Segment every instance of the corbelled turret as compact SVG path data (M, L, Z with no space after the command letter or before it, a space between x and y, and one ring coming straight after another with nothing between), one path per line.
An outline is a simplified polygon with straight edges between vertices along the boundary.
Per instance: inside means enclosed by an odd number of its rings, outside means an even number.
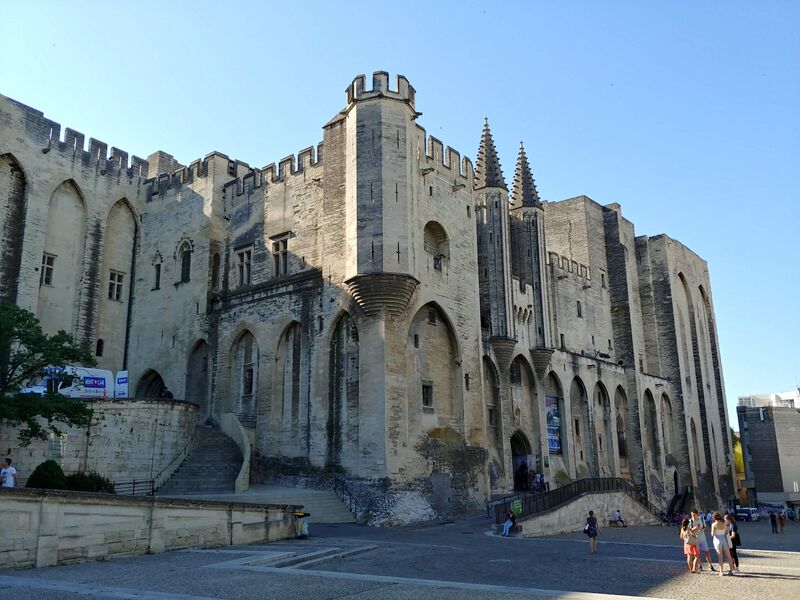
M479 189L489 187L494 187L507 189L498 156L489 127L488 119L485 119L480 145L479 146L475 176L475 189Z
M536 186L525 151L523 143L521 142L514 176L511 199L513 207L536 207L541 205L541 203Z

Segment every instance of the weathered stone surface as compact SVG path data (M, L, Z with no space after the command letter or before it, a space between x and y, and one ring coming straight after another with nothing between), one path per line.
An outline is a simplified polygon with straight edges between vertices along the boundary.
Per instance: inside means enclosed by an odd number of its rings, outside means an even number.
M173 500L150 498L117 497L112 495L40 490L3 490L0 494L4 513L7 519L4 540L13 540L14 546L0 547L0 568L43 567L201 546L206 547L269 542L294 537L294 506L252 505L223 502Z
M323 142L259 170L215 152L184 167L160 150L144 162L94 140L83 150L84 136L46 119L40 112L0 96L0 293L37 312L48 331L63 328L102 351L100 366L129 370L132 394L151 397L167 385L177 397L197 402L199 421L217 422L223 413L236 413L249 430L258 478L289 472L314 478L331 471L347 475L360 491L388 480L387 494L420 493L436 513L458 512L514 487L514 473L524 462L554 485L584 476L624 476L661 506L691 483L701 498L729 497L732 465L721 368L707 264L693 252L666 236L637 236L618 205L601 206L584 195L560 202L541 202L524 152L520 154L512 205L488 126L484 129L477 176L471 162L418 126L414 90L402 76L391 90L388 73L376 72L370 89L363 75L346 88L346 106L323 127ZM461 465L420 453L420 443L434 430L452 430L484 461L476 475ZM52 282L39 285L43 255L56 255ZM121 297L109 293L111 271L124 277ZM387 498L386 507L419 505ZM364 504L378 506L364 490Z

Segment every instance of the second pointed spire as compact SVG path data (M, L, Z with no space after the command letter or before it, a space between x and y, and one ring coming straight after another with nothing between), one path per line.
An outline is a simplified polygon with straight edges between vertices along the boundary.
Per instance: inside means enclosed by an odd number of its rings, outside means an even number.
M514 177L512 195L512 205L516 207L520 206L529 207L541 206L541 203L536 186L523 145L521 141Z

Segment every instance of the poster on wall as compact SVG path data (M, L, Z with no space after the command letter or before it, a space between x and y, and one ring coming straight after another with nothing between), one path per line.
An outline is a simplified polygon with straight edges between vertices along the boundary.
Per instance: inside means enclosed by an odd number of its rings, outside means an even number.
M548 449L550 454L561 454L562 450L561 441L561 423L559 409L559 398L552 396L545 396L545 403L547 423Z

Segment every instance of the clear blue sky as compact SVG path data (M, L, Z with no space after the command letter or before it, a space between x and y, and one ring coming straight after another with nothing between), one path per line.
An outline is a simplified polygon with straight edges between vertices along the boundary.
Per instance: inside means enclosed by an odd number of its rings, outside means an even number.
M798 234L800 223L800 3L792 0L748 2L412 2L201 2L60 2L0 0L0 92L43 111L50 119L143 157L160 148L186 163L216 149L258 168L322 140L321 126L344 105L344 89L356 74L382 70L406 75L417 90L417 106L427 131L468 156L475 157L484 116L488 116L509 182L520 140L524 141L542 197L552 201L585 193L600 203L619 202L639 234L668 233L709 261L730 413L739 394L791 390L800 378L800 281Z

